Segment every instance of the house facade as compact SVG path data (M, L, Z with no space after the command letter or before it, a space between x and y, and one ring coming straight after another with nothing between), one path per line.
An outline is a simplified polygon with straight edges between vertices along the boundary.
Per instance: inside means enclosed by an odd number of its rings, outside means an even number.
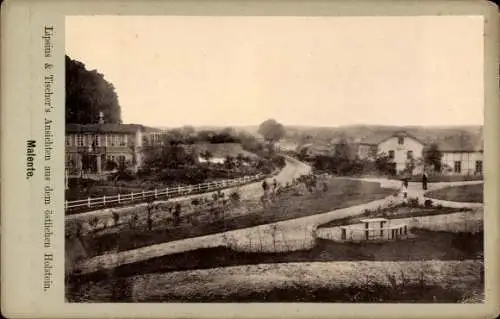
M415 173L417 163L421 163L423 157L424 143L409 134L403 132L399 132L377 144L377 154L385 154L391 159L394 164L396 172L400 173L406 170L409 165L414 164L414 168L412 173Z
M131 124L91 124L87 125L73 124L67 124L66 129L65 143L66 165L69 175L94 174L100 174L107 171L112 171L119 165L124 165L135 170L142 165L142 157L140 153L142 145L142 126Z
M103 123L101 118L99 123L82 125L83 124L66 124L65 140L65 162L68 175L73 176L80 177L84 174L102 175L115 170L118 166L122 165L135 171L143 165L143 149L148 146L161 145L163 142L163 138L167 132L147 128L141 125L133 124L113 124Z

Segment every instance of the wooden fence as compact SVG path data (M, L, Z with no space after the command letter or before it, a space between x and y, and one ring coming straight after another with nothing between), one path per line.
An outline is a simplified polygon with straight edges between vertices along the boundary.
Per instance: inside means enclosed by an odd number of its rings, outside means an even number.
M94 198L90 197L85 199L69 201L65 200L65 210L69 210L81 208L86 209L113 206L129 203L138 202L143 202L152 199L171 198L210 192L223 189L242 185L260 180L267 176L263 174L258 174L253 176L249 176L233 179L210 182L194 185L171 187L133 193L123 194L119 194L111 196L105 196Z

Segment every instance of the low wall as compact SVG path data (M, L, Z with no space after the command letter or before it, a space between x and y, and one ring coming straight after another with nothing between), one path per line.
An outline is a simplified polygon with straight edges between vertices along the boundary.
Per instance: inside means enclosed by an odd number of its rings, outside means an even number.
M479 209L475 210L448 214L392 219L390 219L390 225L408 225L411 237L411 229L414 228L424 229L434 231L445 231L457 233L464 232L480 232L483 228L483 210ZM342 236L342 226L336 226L338 227L324 228L317 229L317 237L337 241L343 241ZM364 240L364 224L359 223L348 226L353 230L352 234L347 233L347 239L351 239L354 241L359 241ZM391 239L386 237L384 238Z

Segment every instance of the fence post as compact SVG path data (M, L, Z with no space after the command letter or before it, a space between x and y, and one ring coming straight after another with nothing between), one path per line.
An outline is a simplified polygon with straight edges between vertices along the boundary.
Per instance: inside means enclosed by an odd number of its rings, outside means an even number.
M131 192L130 196L131 194L131 201L133 201L133 192Z
M142 199L146 198L145 197L145 194L143 189L142 191Z
M177 192L179 196L181 193L181 187L179 184L178 189L178 191Z
M103 205L106 205L106 198L104 194L102 200L103 198Z
M118 194L117 197L118 202L120 205L120 194Z
M68 209L68 202L69 201L65 200L65 209Z
M157 196L157 190L155 187L154 193L154 197L156 200Z
M88 206L90 209L91 205L91 199L89 196L87 202L88 202Z

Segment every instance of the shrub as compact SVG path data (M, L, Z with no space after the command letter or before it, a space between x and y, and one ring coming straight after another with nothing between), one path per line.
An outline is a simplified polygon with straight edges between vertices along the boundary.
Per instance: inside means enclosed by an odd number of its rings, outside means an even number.
M99 221L99 218L96 216L95 216L91 218L88 222L92 229L95 229L96 228Z
M235 203L239 203L241 198L241 196L239 192L237 191L235 191L231 193L229 197L231 201L231 202Z
M113 211L112 213L112 217L115 225L117 225L119 221L120 216L119 215L116 211Z
M419 207L419 203L418 198L409 198L408 201L408 206L413 207Z
M425 208L431 208L433 205L433 201L430 199L426 199L424 203Z

